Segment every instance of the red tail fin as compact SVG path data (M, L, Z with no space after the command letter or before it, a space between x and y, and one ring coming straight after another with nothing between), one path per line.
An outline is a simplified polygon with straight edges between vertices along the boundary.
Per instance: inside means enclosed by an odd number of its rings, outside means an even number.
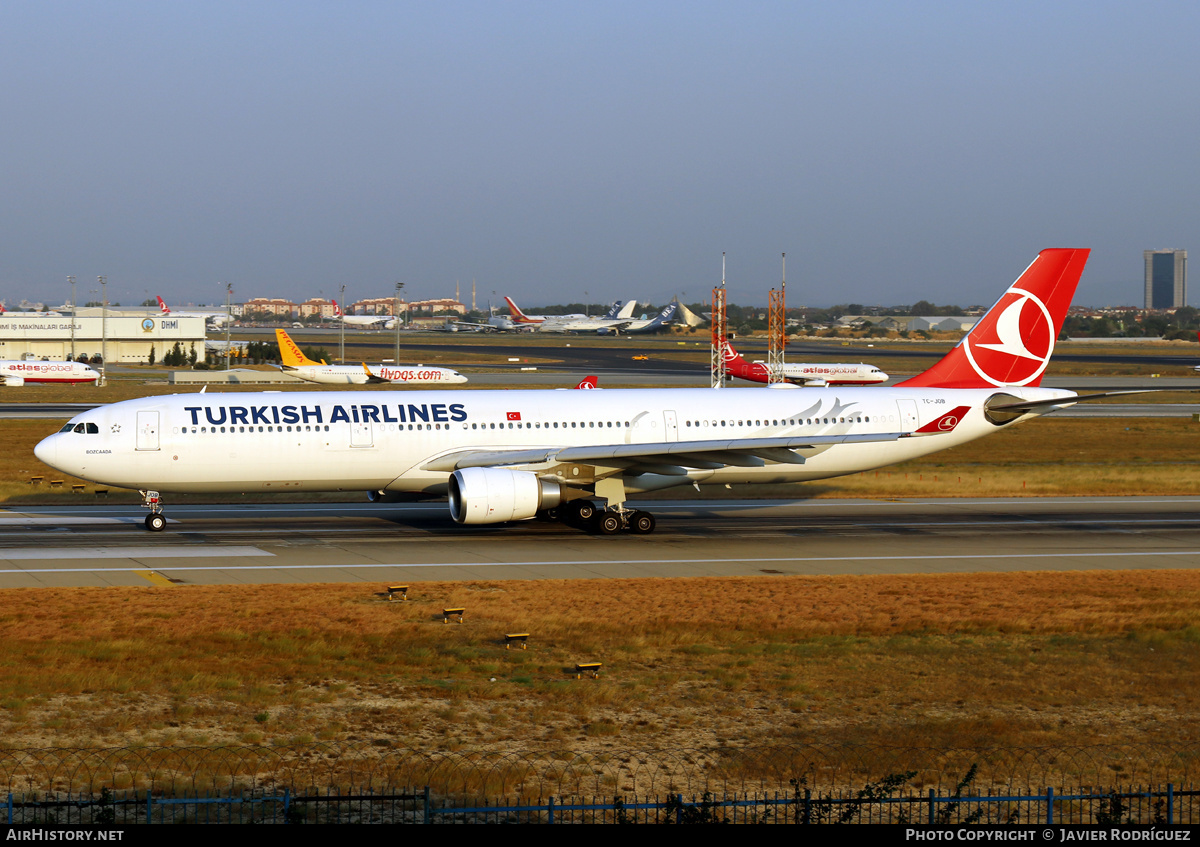
M170 309L160 296L155 295L161 312L163 315L170 314Z
M915 387L983 388L1007 385L1038 385L1050 358L1077 285L1089 255L1089 249L1048 249L1043 251L958 345L930 369L897 385Z
M594 375L590 375L585 377L576 387L578 389L596 389L598 386L598 377Z
M529 318L528 318L510 298L506 296L505 300L509 308L514 321L518 323L529 323L534 322Z

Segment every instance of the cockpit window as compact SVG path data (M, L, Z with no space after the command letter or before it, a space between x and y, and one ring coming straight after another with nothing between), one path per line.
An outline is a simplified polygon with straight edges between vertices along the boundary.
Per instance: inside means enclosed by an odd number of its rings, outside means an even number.
M86 432L89 434L99 434L98 426L94 423L86 423Z
M82 422L74 427L74 433L85 433L85 426Z
M70 423L65 424L59 432L66 432L70 431L74 428L74 424Z
M65 432L72 431L76 433L99 434L98 424L93 423L81 423L75 424L67 423L59 432Z

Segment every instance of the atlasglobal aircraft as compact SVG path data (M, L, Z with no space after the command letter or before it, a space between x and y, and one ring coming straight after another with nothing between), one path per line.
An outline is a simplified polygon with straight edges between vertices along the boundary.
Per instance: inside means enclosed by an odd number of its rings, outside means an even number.
M884 382L890 377L879 368L868 364L832 363L783 363L781 370L784 381L791 383L811 386L872 385ZM735 378L767 384L770 380L770 371L767 365L761 362L748 362L726 341L723 352L727 373Z
M8 360L0 362L0 383L10 387L19 387L29 384L54 383L73 383L95 382L99 377L99 372L84 363L69 361Z
M323 361L315 362L307 357L283 329L276 329L277 340L281 355L281 370L306 381L322 384L374 384L391 383L409 385L441 385L460 384L468 381L466 377L451 369L424 365L390 365L382 364L369 366L364 363L356 365L329 365Z
M37 458L59 471L110 486L139 489L150 512L145 526L157 532L166 525L160 492L367 491L375 499L448 495L450 515L459 524L494 524L552 513L605 534L653 531L654 516L625 507L629 495L674 487L816 480L879 468L986 436L1026 419L1097 396L1038 386L1089 253L1085 248L1044 250L960 343L929 370L898 385L886 387L683 389L446 391L195 394L129 400L83 412L35 447Z

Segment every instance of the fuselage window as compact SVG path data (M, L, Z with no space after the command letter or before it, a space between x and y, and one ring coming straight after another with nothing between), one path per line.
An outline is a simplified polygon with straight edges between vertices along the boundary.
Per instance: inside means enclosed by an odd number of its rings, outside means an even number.
M207 433L207 428L205 427L201 427L200 431L202 432L200 433Z

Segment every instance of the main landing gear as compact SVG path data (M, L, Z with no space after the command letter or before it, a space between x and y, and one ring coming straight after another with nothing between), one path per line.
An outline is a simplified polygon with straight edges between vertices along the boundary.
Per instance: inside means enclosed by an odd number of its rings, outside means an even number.
M623 506L602 510L591 500L583 499L570 501L557 508L558 517L567 524L603 535L614 535L626 530L635 534L648 534L654 531L656 524L654 516L646 511L625 509Z
M162 512L161 499L158 491L138 491L144 497L144 506L150 510L144 521L146 529L152 532L160 532L165 528L167 521Z

